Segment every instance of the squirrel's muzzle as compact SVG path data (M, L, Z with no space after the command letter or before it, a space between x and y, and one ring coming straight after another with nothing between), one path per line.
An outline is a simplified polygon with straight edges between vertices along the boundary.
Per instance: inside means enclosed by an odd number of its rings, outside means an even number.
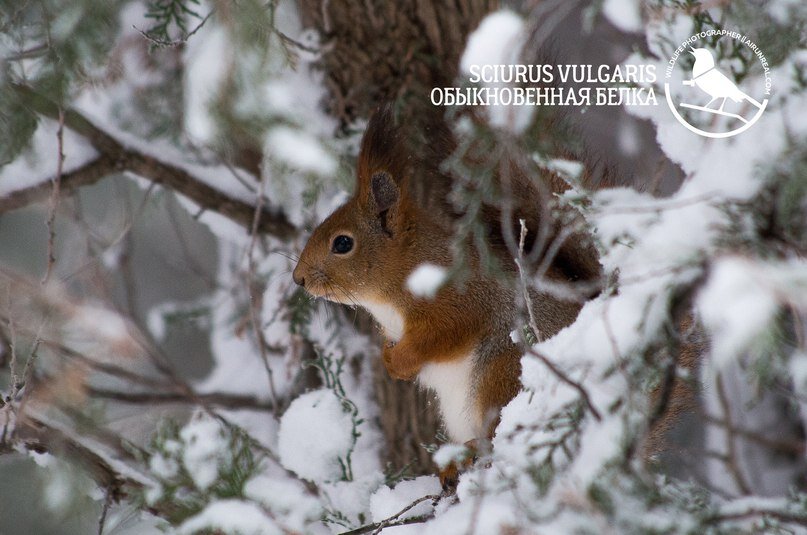
M305 278L299 263L298 264L293 271L292 276L293 279L296 284L303 287L305 286Z

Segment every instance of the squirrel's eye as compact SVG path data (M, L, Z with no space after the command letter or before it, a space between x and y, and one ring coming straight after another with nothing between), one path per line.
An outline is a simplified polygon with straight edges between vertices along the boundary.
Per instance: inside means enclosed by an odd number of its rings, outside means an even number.
M340 235L333 239L332 252L336 254L345 254L351 251L353 247L353 240L351 237L344 235Z

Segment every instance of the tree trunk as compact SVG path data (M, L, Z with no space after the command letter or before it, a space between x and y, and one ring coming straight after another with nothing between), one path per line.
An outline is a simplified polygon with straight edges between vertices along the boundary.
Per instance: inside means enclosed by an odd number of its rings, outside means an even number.
M497 2L492 0L460 0L448 1L414 0L395 2L379 0L348 0L337 2L318 0L301 0L300 6L304 25L318 29L322 38L323 56L319 62L329 92L326 107L344 129L358 118L368 118L375 107L383 103L395 100L404 116L418 123L423 117L440 112L429 103L429 93L433 87L452 85L457 76L459 62L468 34L476 28L482 18L496 7Z

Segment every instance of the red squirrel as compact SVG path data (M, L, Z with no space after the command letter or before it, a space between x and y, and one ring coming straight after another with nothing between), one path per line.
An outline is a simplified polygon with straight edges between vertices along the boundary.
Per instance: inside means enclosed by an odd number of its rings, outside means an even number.
M511 339L510 334L518 325L520 291L515 283L516 267L512 254L501 263L505 277L486 272L478 250L471 242L464 245L465 275L444 284L432 298L414 296L407 288L407 277L424 262L449 268L456 257L453 247L458 215L445 194L451 179L438 168L448 146L438 138L426 143L427 151L443 152L434 160L410 148L400 126L396 125L390 107L385 107L374 114L362 139L354 195L314 230L293 272L293 280L312 295L345 304L361 306L371 313L382 327L387 341L383 350L383 362L393 379L414 380L436 392L442 417L450 439L459 443L492 436L500 410L520 389L520 359L525 349ZM536 316L540 318L540 337L549 337L574 321L582 304L533 291L531 302ZM546 276L562 280L597 277L600 268L593 249L564 243ZM533 231L542 213L528 180L510 183L517 201L513 209L513 222L524 217ZM553 191L566 188L556 177L547 177ZM495 228L501 213L490 208L488 216Z

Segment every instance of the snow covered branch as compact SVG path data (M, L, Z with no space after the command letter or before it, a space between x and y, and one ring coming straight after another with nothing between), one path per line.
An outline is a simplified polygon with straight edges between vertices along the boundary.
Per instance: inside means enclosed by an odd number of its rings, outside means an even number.
M62 175L60 188L63 193L68 193L80 187L93 184L102 179L119 171L116 159L112 156L103 155ZM52 191L51 179L47 178L34 185L11 191L0 197L0 213L12 211L46 199Z
M97 158L76 169L65 171L61 178L61 191L68 192L117 173L128 172L154 182L185 196L203 209L209 209L229 218L247 229L255 228L262 233L268 233L285 240L297 232L280 208L265 204L257 215L256 204L243 198L234 197L215 185L217 180L204 180L187 168L160 158L158 151L141 142L137 143L119 138L98 126L75 108L64 111L64 123L66 127L85 137L101 155ZM0 212L11 210L46 198L51 189L49 176L44 178L37 184L9 192L0 199ZM14 89L21 100L32 109L45 117L55 119L59 117L59 106L25 85L13 84Z
M82 466L101 488L106 489L116 501L131 495L132 491L141 488L150 481L143 467L138 468L136 459L122 446L118 445L113 452L108 448L94 447L77 435L33 416L26 416L17 422L15 433L16 446L38 453L50 453L60 455Z
M398 512L383 520L357 528L339 533L339 535L361 535L367 533L377 534L388 528L425 522L429 519L433 517L433 514L420 515L401 518L404 515L420 504L426 501L431 501L435 503L443 497L435 494L420 497L411 502Z
M195 404L201 401L213 407L236 410L241 409L246 409L264 411L273 411L273 405L264 401L260 400L253 396L245 396L222 393L213 393L197 394L191 398L187 393L175 392L136 392L88 387L87 392L91 397L117 401L129 404L158 405L169 404Z

